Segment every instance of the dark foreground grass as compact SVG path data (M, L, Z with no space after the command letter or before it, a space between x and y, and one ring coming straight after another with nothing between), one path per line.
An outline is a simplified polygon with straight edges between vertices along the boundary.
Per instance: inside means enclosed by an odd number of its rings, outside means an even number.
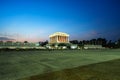
M25 78L19 80L120 80L120 59L116 59L118 60L113 60L105 62L94 64L92 64L84 66L74 68L70 69L66 69L59 71L52 72L38 75Z

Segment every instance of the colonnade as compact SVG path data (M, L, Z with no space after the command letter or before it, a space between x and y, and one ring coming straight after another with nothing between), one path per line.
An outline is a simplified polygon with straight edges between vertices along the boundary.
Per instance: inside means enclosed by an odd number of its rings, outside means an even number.
M53 43L68 43L69 41L69 37L67 36L52 36L54 37L50 37L50 42Z

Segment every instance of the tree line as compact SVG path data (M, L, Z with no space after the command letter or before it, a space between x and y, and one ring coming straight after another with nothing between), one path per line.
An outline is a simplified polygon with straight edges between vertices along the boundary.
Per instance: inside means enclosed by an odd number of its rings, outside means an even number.
M84 40L80 41L76 40L71 40L70 43L73 44L77 44L78 46L91 45L102 45L102 47L111 48L120 48L120 39L119 39L116 41L108 40L104 38L96 38L98 39ZM20 42L16 42L13 44L13 42L12 41L8 41L6 42L0 41L0 45L9 45L7 46L12 45L10 44L17 45L22 45L35 46L35 44L34 43L30 43L27 41L22 42L24 43ZM48 44L48 40L47 40L43 42L38 42L39 46L46 46L44 45ZM61 45L66 45L64 43L62 44L58 44Z
M102 47L113 48L120 48L120 39L119 39L116 41L108 40L104 38L96 38L98 39L85 40L80 41L76 40L69 41L71 42L69 43L80 45L78 46L87 45L102 45Z

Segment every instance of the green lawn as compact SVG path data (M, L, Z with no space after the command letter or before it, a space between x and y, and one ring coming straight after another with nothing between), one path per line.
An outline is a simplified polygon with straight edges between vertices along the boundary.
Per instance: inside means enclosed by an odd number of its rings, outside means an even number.
M120 80L120 59L116 59L118 60L113 60L105 62L98 63L94 64L90 64L85 66L78 67L70 69L65 69L58 71L47 73L34 76L32 76L25 78L19 79L22 80Z
M120 51L119 49L117 50L70 50L46 51L1 51L0 54L0 80L10 80L23 79L23 78L32 76L45 74L54 72L55 71L59 71L69 69L67 70L82 66L85 66L89 64L99 63L102 62L116 59L120 59ZM72 70L77 73L74 75L79 75L77 71ZM100 67L97 69L101 71L99 68L102 68ZM57 79L60 80L62 79ZM90 74L89 72L88 74ZM64 80L66 80L65 78Z

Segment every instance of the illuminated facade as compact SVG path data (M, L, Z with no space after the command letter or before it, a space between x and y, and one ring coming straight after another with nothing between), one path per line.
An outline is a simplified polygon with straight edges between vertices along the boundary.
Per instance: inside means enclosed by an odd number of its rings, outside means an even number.
M69 43L69 35L65 33L61 32L57 32L49 36L50 39L49 43Z

